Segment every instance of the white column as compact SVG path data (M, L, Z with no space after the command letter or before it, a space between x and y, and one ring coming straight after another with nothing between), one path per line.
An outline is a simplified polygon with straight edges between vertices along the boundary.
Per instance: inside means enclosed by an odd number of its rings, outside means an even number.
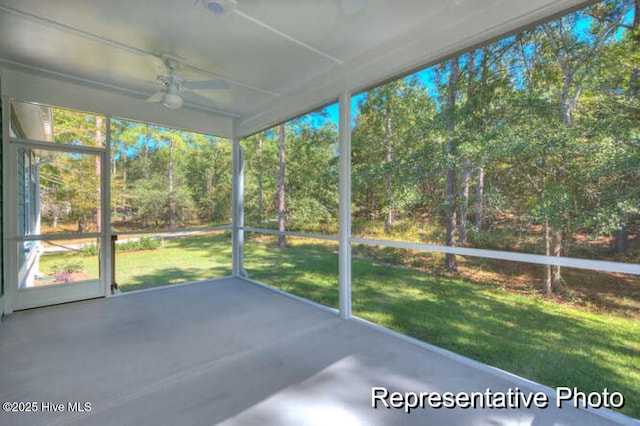
M101 247L100 253L101 271L101 278L103 283L105 296L111 295L111 274L112 266L115 261L112 257L111 242L111 228L110 224L111 218L111 166L111 117L107 116L105 120L105 149L100 159L100 185L101 195L100 199L101 207L100 215Z
M17 199L16 184L9 185L10 179L17 180L17 169L16 150L12 148L10 140L11 104L9 97L2 97L2 121L3 183L2 191L3 203L3 247L4 255L3 259L4 281L4 314L12 314L18 290L18 284L17 279L18 275L17 266L18 256L17 229Z
M350 318L352 314L351 309L351 220L351 93L347 91L339 97L339 310L341 318L346 319Z
M234 137L230 141L232 145L232 275L235 277L245 276L244 269L244 215L243 211L244 177L244 153L240 143L239 139Z

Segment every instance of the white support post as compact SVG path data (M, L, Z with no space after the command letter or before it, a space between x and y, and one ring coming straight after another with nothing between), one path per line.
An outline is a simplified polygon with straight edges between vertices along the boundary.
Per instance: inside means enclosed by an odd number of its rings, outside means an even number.
M112 256L113 252L111 248L111 210L110 206L111 190L111 117L107 116L105 120L105 149L100 159L101 163L100 170L101 195L100 200L101 206L100 221L100 230L102 235L100 247L101 277L104 287L104 295L107 296L111 295L111 288L112 266L115 261Z
M244 215L243 211L244 177L244 153L239 140L234 137L230 141L232 145L232 275L235 277L241 277L246 275L244 271Z
M17 200L16 185L9 185L10 179L17 179L17 162L15 157L15 149L12 149L10 139L11 111L11 103L9 97L2 97L2 122L3 178L2 196L3 200L3 248L4 254L3 258L4 280L4 314L12 314L19 286L17 280L18 275L17 266L18 253L17 234Z
M7 239L7 204L7 186L8 179L7 160L9 153L8 147L9 143L9 133L10 121L10 103L7 98L3 97L0 100L2 107L2 117L0 129L2 133L2 146L0 146L3 154L2 157L3 165L2 169L3 177L2 194L0 194L3 198L3 211L2 218L3 224L2 245L5 255L1 260L3 263L3 274L2 278L4 287L4 295L0 295L0 319L5 312L5 301L8 297L9 289L9 281L7 278L7 260L8 256L6 254L10 248L6 243ZM5 313L11 313L9 308Z
M350 318L352 314L351 297L351 223L351 93L347 91L339 97L339 310L341 318L346 319Z

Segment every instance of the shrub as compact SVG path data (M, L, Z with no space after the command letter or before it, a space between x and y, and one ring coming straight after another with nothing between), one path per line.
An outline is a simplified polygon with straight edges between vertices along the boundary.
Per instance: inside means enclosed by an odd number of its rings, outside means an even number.
M127 252L143 250L152 250L160 247L161 243L159 239L147 237L143 237L137 240L132 240L116 245L116 249L119 251Z
M100 251L99 247L96 243L92 243L83 247L82 252L83 256L89 257L91 256L95 256L99 255L99 251Z
M161 240L156 238L143 237L138 241L141 250L148 250L155 249L161 246Z
M67 261L60 264L54 264L52 268L55 274L65 274L63 273L70 274L76 272L83 271L83 266L81 262L75 262Z

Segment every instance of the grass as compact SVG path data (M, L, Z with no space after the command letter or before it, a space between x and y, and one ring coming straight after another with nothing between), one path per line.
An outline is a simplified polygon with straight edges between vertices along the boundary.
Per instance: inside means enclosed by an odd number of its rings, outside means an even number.
M116 251L116 281L123 292L148 288L162 285L189 282L231 275L231 257L230 234L226 232L214 232L206 234L173 238L164 241L160 248L130 252L126 251ZM43 255L40 262L40 271L46 273L53 272L55 265L73 262L82 264L85 271L92 277L98 277L98 266L97 255L91 256L84 256L76 252L69 252Z
M399 253L383 250L375 259L356 257L353 261L353 312L357 316L463 355L553 387L562 386L577 387L584 392L601 392L606 388L611 392L622 392L627 402L621 412L634 417L640 417L640 314L635 296L623 315L614 309L580 305L545 299L534 291L516 291L503 283L512 280L527 281L527 269L515 269L504 277L504 266L486 261L462 262L468 270L484 269L481 275L448 274L434 267L439 258L425 268L417 269L418 258L401 267L392 265ZM245 266L251 278L334 308L338 307L338 260L336 243L293 238L286 250L278 250L273 237L261 236L246 241ZM227 232L169 239L159 249L118 254L118 281L123 291L170 283L190 281L228 275L231 268L230 236ZM72 260L57 254L43 257L41 267ZM502 283L494 277L495 269L503 270ZM76 254L73 259L86 260Z
M564 386L577 387L584 392L603 392L605 387L611 392L620 392L626 397L626 405L621 411L629 416L640 417L640 324L637 317L618 316L606 311L585 309L545 299L535 292L516 293L497 283L474 283L454 275L391 265L385 262L355 257L352 266L353 279L352 294L354 315L416 338L552 387ZM289 292L335 308L338 304L338 268L337 245L300 239L289 239L289 248L283 251L277 249L274 238L261 237L247 242L245 262L251 277ZM392 261L398 253L382 250L382 257Z
M622 392L627 399L626 414L639 417L640 384L640 326L636 320L574 309L544 299L539 296L514 294L499 287L480 286L457 278L405 269L391 268L387 265L357 259L353 266L354 281L353 288L354 314L416 338L550 386L575 386L585 392L609 390Z

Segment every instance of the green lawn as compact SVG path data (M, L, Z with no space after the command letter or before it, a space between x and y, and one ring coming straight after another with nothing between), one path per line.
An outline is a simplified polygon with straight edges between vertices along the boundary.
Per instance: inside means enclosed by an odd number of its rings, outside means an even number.
M165 240L159 249L128 252L116 251L116 281L123 292L142 289L162 285L189 282L231 275L231 257L230 234L226 232L216 232L203 235L186 236ZM98 267L97 256L85 256L77 252L49 254L42 256L40 264L40 271L44 273L51 273L55 265L76 264L80 263L85 271L91 276L98 276L97 271Z
M608 390L622 392L627 400L626 413L640 418L640 324L634 320L572 309L544 300L540 297L517 295L496 287L484 287L457 279L394 268L357 259L353 264L354 275L353 308L354 314L419 339L550 386L575 386L585 392Z
M353 264L353 310L355 315L444 348L550 386L575 386L585 392L608 390L622 392L627 402L622 412L640 418L640 324L637 319L584 309L577 309L544 299L534 294L515 294L498 285L479 285L454 277L397 266L355 257ZM332 307L338 306L338 260L336 244L297 239L290 240L291 247L282 251L275 247L273 239L261 236L260 241L250 239L246 244L245 266L251 278ZM184 237L166 242L163 247L149 251L118 253L118 281L123 291L167 283L182 282L229 275L231 264L230 238L228 232L211 236ZM60 261L61 254L44 257L42 263Z
M354 315L430 343L550 386L575 386L585 392L608 390L622 392L627 403L622 412L640 418L640 323L633 319L575 309L544 300L541 296L512 294L499 286L479 285L441 275L355 258L352 267L353 278L352 291ZM284 251L279 251L272 242L264 244L251 242L247 245L246 264L252 278L332 307L338 304L337 247L332 245L300 243Z

